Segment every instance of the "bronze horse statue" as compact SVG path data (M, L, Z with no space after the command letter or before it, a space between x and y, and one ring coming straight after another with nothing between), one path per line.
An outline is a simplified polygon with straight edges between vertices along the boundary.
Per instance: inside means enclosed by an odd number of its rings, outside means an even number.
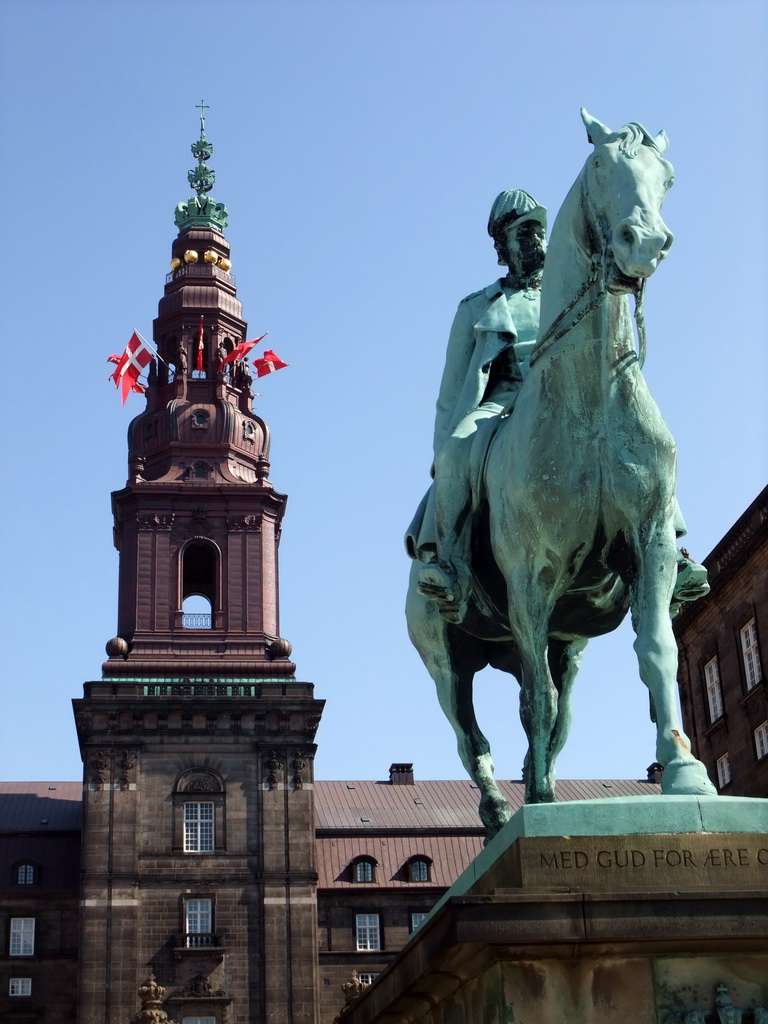
M409 635L436 684L440 704L455 730L462 762L480 791L480 815L491 837L510 818L510 809L494 779L490 747L477 722L472 701L473 676L488 665L510 673L521 683L520 714L529 744L524 765L526 803L552 802L555 798L555 760L566 742L571 720L571 691L587 641L615 629L630 608L640 677L649 689L657 730L656 757L663 767L663 794L716 794L703 765L693 757L679 718L676 701L677 652L669 612L677 568L675 523L676 445L642 377L643 330L638 358L628 296L633 293L640 305L645 284L673 242L659 210L673 179L673 167L665 158L668 141L664 131L653 137L636 122L614 132L581 110L593 150L558 213L549 242L541 296L541 328L513 414L501 420L487 452L478 462L473 514L472 590L462 624L447 622L434 601L417 592L419 561L413 564L406 606Z

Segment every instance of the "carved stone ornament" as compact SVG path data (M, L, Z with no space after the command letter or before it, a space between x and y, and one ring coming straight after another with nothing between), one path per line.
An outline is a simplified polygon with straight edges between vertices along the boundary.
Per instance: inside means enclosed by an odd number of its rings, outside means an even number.
M122 789L127 789L132 781L132 773L136 765L136 751L125 749L121 753L119 769L119 781Z
M110 765L109 759L103 750L99 750L90 756L89 763L90 782L100 787L104 785L107 781Z
M341 985L342 990L345 1002L338 1015L334 1020L334 1024L338 1024L359 998L365 990L369 987L369 983L363 982L359 977L356 970L353 970L349 980Z
M176 1024L168 1016L166 1012L161 1008L166 992L165 988L156 983L154 976L151 972L143 985L139 987L138 992L142 1007L134 1018L135 1024Z
M173 1000L182 999L220 999L226 996L226 992L221 989L214 990L207 978L202 974L198 973L192 977L184 988L173 992Z
M296 751L296 757L290 763L290 767L293 771L293 785L295 790L302 790L305 779L304 773L307 767L307 762L300 751Z
M186 536L190 538L207 539L210 535L210 528L207 509L199 507L192 512L191 519L186 521L183 529Z
M239 517L231 517L227 519L227 527L232 532L257 532L261 529L262 523L262 514L250 514Z
M269 759L264 763L267 770L266 777L267 786L270 790L275 788L278 783L278 774L283 772L283 766L281 762L278 758L277 752L273 750L270 755Z
M185 786L184 791L188 793L208 793L213 792L213 785L209 779L200 777L193 779Z
M711 1009L693 1009L681 1012L672 1012L666 1016L664 1024L768 1024L768 1008L760 1006L741 1008L734 1006L728 986L723 983L718 983L715 988L714 1004Z
M137 514L137 522L140 529L163 531L170 530L174 522L175 514L171 513L164 515L159 515L152 512L147 514Z

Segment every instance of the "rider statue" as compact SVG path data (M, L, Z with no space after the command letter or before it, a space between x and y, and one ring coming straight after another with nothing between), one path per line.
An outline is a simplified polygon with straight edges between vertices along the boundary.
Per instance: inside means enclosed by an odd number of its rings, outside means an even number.
M418 591L436 602L445 619L459 624L464 619L471 582L470 555L476 509L472 481L500 419L510 414L528 370L528 360L538 334L541 286L546 248L546 210L525 191L515 189L502 192L493 203L487 228L496 248L499 264L507 268L507 274L484 289L468 296L460 303L449 336L445 366L438 396L434 436L433 482L418 509L405 537L409 556L424 563L418 575ZM694 600L708 592L705 568L689 560L685 552L678 555L678 573L672 605L673 614L682 600ZM681 514L677 508L677 535L686 533Z

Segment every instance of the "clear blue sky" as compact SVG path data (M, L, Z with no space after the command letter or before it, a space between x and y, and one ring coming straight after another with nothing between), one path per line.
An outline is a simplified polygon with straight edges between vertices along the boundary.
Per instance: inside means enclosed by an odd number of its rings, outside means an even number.
M233 268L252 336L270 330L270 343L292 367L262 382L256 409L273 428L272 481L290 497L281 546L282 634L292 641L299 672L327 701L316 771L322 778L383 778L391 761L415 761L417 778L462 777L452 733L438 709L431 682L407 639L402 611L408 566L400 538L428 481L434 404L449 326L459 299L499 276L485 224L492 200L502 188L525 187L554 214L589 151L578 112L581 105L614 128L632 119L668 132L678 180L664 208L676 244L647 289L648 381L680 445L680 497L694 554L706 554L766 483L766 60L768 9L763 0L624 2L417 0L102 3L4 0L1 5L4 191L3 554L2 663L5 734L0 753L0 778L78 779L81 772L70 703L100 671L106 640L115 634L117 555L112 545L109 493L126 483L126 425L142 404L134 397L121 409L105 357L125 345L134 327L149 336L170 258L174 205L189 195L186 179L201 97L208 103L207 134L215 145L216 198L229 206ZM573 736L558 764L561 777L641 777L654 755L654 736L627 632L591 644L576 687ZM477 698L501 777L518 778L524 752L514 681L480 678Z

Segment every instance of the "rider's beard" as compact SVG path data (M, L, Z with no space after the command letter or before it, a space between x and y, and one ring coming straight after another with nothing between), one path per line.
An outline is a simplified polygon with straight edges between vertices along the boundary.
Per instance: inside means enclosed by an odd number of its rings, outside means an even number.
M543 243L540 239L535 238L520 247L519 262L519 267L515 269L521 278L528 278L541 271L544 264L545 249Z

